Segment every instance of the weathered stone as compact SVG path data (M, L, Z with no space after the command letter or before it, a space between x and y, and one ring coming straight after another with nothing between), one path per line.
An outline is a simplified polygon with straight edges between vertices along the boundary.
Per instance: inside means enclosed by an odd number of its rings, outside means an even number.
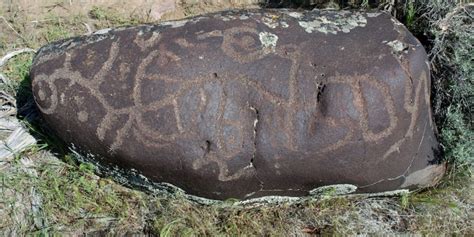
M437 147L430 109L430 75L425 51L419 42L398 22L386 14L339 11L294 12L286 10L224 12L160 24L105 30L92 35L63 40L43 47L35 58L31 72L34 96L47 124L70 145L85 154L92 154L104 164L112 164L138 171L153 181L171 183L194 195L218 199L233 198L250 198L268 195L305 195L315 188L332 184L354 184L360 192L374 192L430 185L440 178L444 170L435 157Z

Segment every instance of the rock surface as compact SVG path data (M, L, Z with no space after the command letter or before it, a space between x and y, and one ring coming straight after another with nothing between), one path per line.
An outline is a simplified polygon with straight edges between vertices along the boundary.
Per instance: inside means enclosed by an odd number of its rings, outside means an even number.
M94 157L102 163L137 170L152 181L173 184L194 195L215 199L238 198L245 199L269 195L304 196L317 187L333 184L355 184L360 192L375 192L432 185L443 175L444 169L435 156L438 145L435 138L430 108L430 76L426 53L420 43L398 22L386 14L339 11L325 11L297 12L285 10L255 10L223 12L161 24L102 30L92 35L69 39L44 46L35 57L31 71L33 92L38 106L46 122L57 135L77 150Z

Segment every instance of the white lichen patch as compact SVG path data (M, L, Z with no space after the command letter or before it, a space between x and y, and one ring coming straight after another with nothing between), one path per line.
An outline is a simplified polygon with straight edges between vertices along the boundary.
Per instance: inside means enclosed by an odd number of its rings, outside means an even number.
M280 18L280 16L272 14L265 14L261 19L262 23L269 27L269 28L274 29L278 27L287 28L289 27L288 23L284 21Z
M215 17L219 18L223 21L229 21L239 19L243 16L246 16L244 15L239 16L228 14L223 15L221 14L217 14L219 15L215 15Z
M334 185L329 185L317 188L314 189L309 191L310 196L323 196L328 195L332 196L339 195L344 195L352 193L356 191L357 190L357 186L350 184L338 184Z
M410 193L411 192L407 189L397 189L399 190L386 191L382 192L370 193L365 193L351 194L345 196L361 197L365 198L378 197L387 197L402 196Z
M242 15L238 18L241 20L245 20L249 19L249 16L247 15Z
M273 51L275 48L277 44L278 38L278 36L272 33L268 32L260 32L259 34L259 38L261 43L265 50L266 49L270 49Z
M96 35L106 34L108 33L113 29L109 28L104 28L106 29L102 29L97 31L92 34Z
M263 24L264 24L270 28L275 29L278 25L279 27L279 22L275 19L271 17L264 16L263 18L262 16L262 20Z
M237 202L233 205L235 206L239 206L239 205L243 206L254 205L275 204L288 203L294 203L302 200L303 199L299 197L279 196L266 196L264 197L254 198L242 201Z
M313 16L311 14L308 18L304 19L304 17L298 21L299 25L304 28L306 32L311 33L316 32L320 32L326 34L330 33L332 34L336 34L339 32L348 33L352 30L357 27L365 27L367 23L367 19L359 12L352 13L352 12L345 11L335 12L331 11L322 13L318 17L317 15Z
M387 42L382 42L385 43L392 48L394 53L398 53L397 54L407 50L408 49L408 45L398 40L395 40Z
M74 40L72 39L71 39L64 41L60 46L59 44L59 48L66 48L70 47L71 44L74 44Z
M287 12L287 16L288 15L291 17L296 18L298 19L302 17L304 15L300 12Z
M173 28L181 27L185 25L185 24L189 22L189 19L185 19L183 20L173 21L169 21L161 23L160 25L167 26L171 26Z
M366 13L367 17L371 18L378 17L380 14L381 16L381 13L377 13L373 12L374 13Z
M139 27L139 32L137 34L140 36L144 35L144 34L149 32L152 31L154 32L152 33L159 33L154 31L153 30L153 26L151 25L144 25Z

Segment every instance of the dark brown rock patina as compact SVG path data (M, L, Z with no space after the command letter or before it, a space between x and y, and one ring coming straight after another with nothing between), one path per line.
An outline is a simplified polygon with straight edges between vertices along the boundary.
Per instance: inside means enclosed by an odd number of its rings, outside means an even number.
M35 58L31 72L34 96L47 124L66 142L84 154L92 154L103 163L136 170L153 181L173 184L191 194L214 199L237 198L245 199L267 195L305 196L313 188L333 184L355 184L360 192L375 192L432 185L444 172L443 166L435 164L434 152L437 147L430 109L430 77L426 54L420 43L399 23L386 14L336 11L295 12L286 10L262 10L258 11L230 11L161 24L104 30L91 35L64 40L43 47Z

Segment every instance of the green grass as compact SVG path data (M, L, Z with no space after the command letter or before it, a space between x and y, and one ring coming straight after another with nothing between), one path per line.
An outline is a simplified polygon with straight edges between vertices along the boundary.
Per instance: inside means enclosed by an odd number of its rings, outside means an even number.
M472 108L474 108L474 44L474 30L472 16L474 9L474 5L465 8L457 7L453 4L446 3L442 4L440 3L433 6L426 15L432 17L431 22L423 24L431 27L426 28L424 33L432 36L430 57L433 63L433 87L435 116L438 127L441 142L444 147L446 159L451 163L458 166L467 166L466 168L471 169L474 164L474 144L473 119ZM448 10L452 11L444 15L441 15Z
M452 163L454 163L460 166L467 165L472 166L474 163L474 133L472 129L472 125L469 125L467 121L465 121L465 115L462 111L462 106L459 104L449 105L446 111L446 118L444 122L443 126L441 130L441 134L442 144L444 144L445 153L445 157Z
M405 24L408 28L414 28L415 14L416 14L415 9L415 4L413 0L409 0L407 3L406 11L406 15Z
M36 157L34 171L25 172L24 165L20 159L15 160L9 172L0 174L1 189L31 197L33 188L36 194L41 200L40 209L25 216L22 221L26 223L16 230L20 233L35 231L42 231L55 232L64 229L68 230L83 229L106 228L109 223L113 224L115 230L123 230L132 229L136 223L140 223L141 212L145 206L144 194L137 191L130 190L122 187L107 178L100 178L93 174L89 164L82 164L78 166L68 164L57 160ZM31 154L23 154L24 157L31 157ZM35 223L35 219L40 219L39 224ZM15 208L11 208L10 212L16 212Z
M79 224L83 224L96 219L116 219L116 223L117 227L126 230L129 223L136 222L137 214L141 208L135 208L143 203L141 194L137 192L125 189L121 190L110 180L97 178L87 164L81 164L79 167L61 164L55 164L47 163L38 167L38 178L33 180L37 189L43 200L42 207L45 220L50 228L56 226L69 226L72 219Z
M254 235L284 236L300 234L342 235L366 233L416 233L428 235L453 234L474 235L472 216L473 195L472 191L473 135L471 116L473 86L472 41L473 34L463 34L473 28L466 28L466 23L453 20L449 21L452 30L442 32L432 21L438 13L439 20L454 7L442 5L430 8L428 15L423 5L408 5L408 14L402 17L414 32L428 35L434 69L433 103L438 127L446 158L450 165L447 174L437 187L392 197L345 197L335 196L328 192L326 196L293 204L274 204L256 207L237 207L232 205L235 199L215 205L202 205L189 201L180 194L168 195L144 193L121 186L108 177L99 177L94 173L95 167L88 163L79 163L53 138L48 136L38 124L41 120L27 120L21 117L31 132L40 140L38 144L23 152L7 163L0 163L0 231L13 231L19 235L30 234L46 235L58 233L93 233L97 231L105 231L111 234L128 232L135 233L150 232L164 236L206 236L210 235L227 236ZM0 35L0 56L16 48L29 47L36 48L51 41L86 33L85 23L95 28L110 27L148 22L146 17L120 14L111 9L96 7L87 15L71 15L67 17L59 17L51 14L44 16L44 20L32 28L27 15L2 13L22 38L14 34ZM28 73L33 54L23 54L9 61L2 71L12 82L7 85L2 85L0 89L17 97L18 104L26 106L31 100L31 91ZM191 7L186 10L195 15L200 9ZM429 18L422 20L421 15Z
M118 26L127 25L132 25L148 23L151 21L148 17L136 15L132 13L128 16L119 14L113 9L106 8L102 7L94 6L89 13L89 17L96 20L95 25L98 28L114 27Z

